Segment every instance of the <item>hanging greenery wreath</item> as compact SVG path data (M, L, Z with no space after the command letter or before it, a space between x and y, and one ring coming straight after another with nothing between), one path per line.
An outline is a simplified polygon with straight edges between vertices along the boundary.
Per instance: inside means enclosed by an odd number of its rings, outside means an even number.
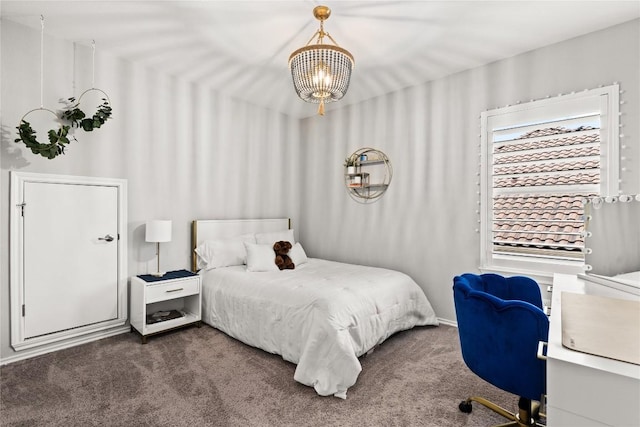
M74 127L81 128L85 131L89 132L101 127L111 116L112 110L107 94L103 91L94 87L82 93L76 102L76 98L69 98L70 106L59 115L52 111L43 107L44 69L43 65L44 39L44 18L41 14L40 69L40 107L26 113L22 118L17 128L19 138L15 139L16 143L23 142L34 154L41 155L51 160L64 152L65 146L70 143L70 138L76 141L75 137L69 135L70 129ZM36 111L45 111L51 113L58 119L67 120L69 125L61 124L57 130L52 129L47 132L49 143L38 143L35 131L25 119L29 114ZM79 108L80 101L84 95L91 91L97 91L103 94L102 103L98 106L97 110L91 117L87 117L85 113ZM95 42L92 42L93 58L95 71Z
M55 158L58 154L64 154L65 145L69 144L70 140L68 135L70 127L63 124L57 131L53 129L48 131L48 135L49 143L40 143L37 141L36 134L30 123L22 118L20 125L17 127L20 138L15 139L15 143L22 142L35 154L51 159ZM70 137L74 140L76 138Z
M98 107L96 112L89 118L79 107L79 99L76 103L76 98L72 97L67 99L72 105L62 113L62 118L70 122L72 127L81 128L85 131L90 132L100 127L111 117L112 111L108 98L102 98L102 102Z
M81 128L85 131L90 132L101 127L112 116L112 110L108 98L102 98L102 102L98 107L96 112L89 118L79 107L79 101L72 97L68 99L71 104L68 108L61 113L61 118L69 122L69 125L61 125L57 130L52 129L47 132L49 143L41 143L37 141L36 133L29 122L24 119L30 112L43 109L59 117L50 110L41 108L31 111L23 116L19 126L17 127L19 138L15 139L15 143L22 142L35 154L41 155L49 159L54 159L57 155L64 154L64 148L72 141L78 141L75 137L69 134L70 128Z

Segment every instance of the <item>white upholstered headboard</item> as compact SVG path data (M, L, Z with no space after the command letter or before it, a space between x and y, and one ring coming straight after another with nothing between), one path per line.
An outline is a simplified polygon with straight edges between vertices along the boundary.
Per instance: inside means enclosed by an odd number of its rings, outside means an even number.
M220 220L194 220L192 223L192 246L191 250L192 264L192 270L197 272L197 266L195 248L201 243L207 240L214 240L227 238L249 233L275 232L291 228L291 222L289 218L279 218L277 219L242 219Z

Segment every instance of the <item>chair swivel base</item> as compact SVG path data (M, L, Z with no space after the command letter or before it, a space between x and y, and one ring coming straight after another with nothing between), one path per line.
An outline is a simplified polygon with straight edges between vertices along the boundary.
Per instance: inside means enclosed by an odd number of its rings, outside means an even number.
M538 402L532 402L530 399L520 398L519 405L519 410L518 415L510 412L496 404L481 397L471 397L459 403L459 411L466 413L471 413L472 409L471 402L475 401L509 420L507 423L497 425L493 427L505 427L509 426L520 427L530 427L534 426L543 427L545 426L535 421L540 417L539 410L540 406Z

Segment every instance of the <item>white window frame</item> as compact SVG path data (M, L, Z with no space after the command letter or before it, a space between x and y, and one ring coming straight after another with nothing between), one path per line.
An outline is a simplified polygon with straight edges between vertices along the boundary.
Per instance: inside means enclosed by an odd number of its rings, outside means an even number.
M525 124L543 123L551 120L593 112L587 109L599 104L601 121L600 138L600 196L617 196L619 192L619 87L616 83L608 86L560 96L489 110L481 113L481 121L480 222L481 260L480 271L528 275L544 283L549 283L554 273L578 274L584 272L585 261L559 260L525 257L516 255L501 255L493 253L492 230L493 193L492 184L493 157L492 136L494 129ZM582 105L592 105L586 109Z

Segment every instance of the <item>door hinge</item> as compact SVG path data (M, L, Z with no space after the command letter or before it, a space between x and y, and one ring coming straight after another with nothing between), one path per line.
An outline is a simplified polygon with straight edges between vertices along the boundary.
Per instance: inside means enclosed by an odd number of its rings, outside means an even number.
M21 208L21 216L24 217L24 207L26 206L26 202L22 202L22 203L16 205L16 206Z
M120 235L118 232L117 236L117 240L120 240Z
M25 317L25 306L23 303L22 308L22 316Z

